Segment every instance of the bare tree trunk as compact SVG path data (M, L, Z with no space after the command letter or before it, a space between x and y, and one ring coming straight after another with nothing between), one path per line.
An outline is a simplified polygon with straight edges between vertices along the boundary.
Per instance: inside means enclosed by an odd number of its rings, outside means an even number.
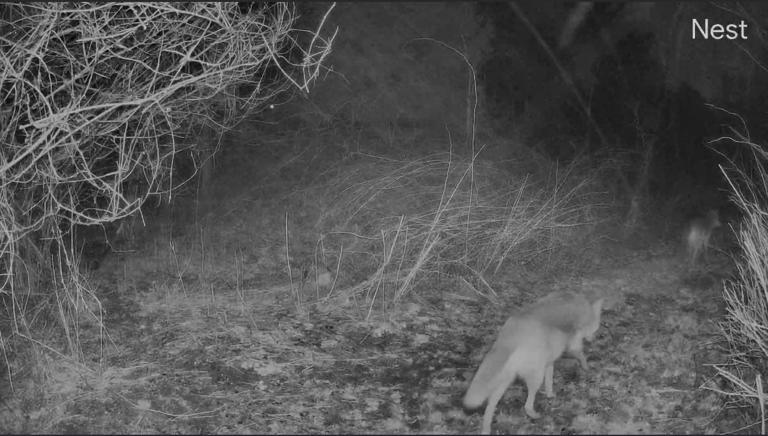
M648 189L650 173L650 166L654 155L655 141L646 142L642 141L643 146L641 166L636 178L634 185L622 174L624 182L630 193L630 206L624 224L624 237L629 237L636 231L643 219L643 210L645 210L649 197Z

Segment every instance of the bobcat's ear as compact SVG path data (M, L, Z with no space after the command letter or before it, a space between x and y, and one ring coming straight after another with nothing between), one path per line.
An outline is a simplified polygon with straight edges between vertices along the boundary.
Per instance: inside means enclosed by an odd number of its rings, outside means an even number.
M604 301L604 298L601 298L592 303L593 312L597 315L601 313Z

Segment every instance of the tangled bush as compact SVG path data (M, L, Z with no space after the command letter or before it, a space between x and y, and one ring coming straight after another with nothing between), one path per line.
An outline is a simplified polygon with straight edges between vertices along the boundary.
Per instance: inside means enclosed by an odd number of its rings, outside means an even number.
M70 312L79 310L87 289L78 278L76 252L67 241L76 225L102 225L135 214L149 195L169 194L185 181L174 174L174 162L182 151L189 151L196 165L212 151L209 145L194 141L200 131L220 131L234 125L242 115L264 108L274 97L290 90L308 91L330 49L335 33L326 39L319 34L330 8L315 31L296 29L296 9L287 3L167 3L163 2L71 4L73 3L0 3L0 129L0 297L14 322L14 333L31 331L23 321L31 288L44 298L54 293L65 325Z

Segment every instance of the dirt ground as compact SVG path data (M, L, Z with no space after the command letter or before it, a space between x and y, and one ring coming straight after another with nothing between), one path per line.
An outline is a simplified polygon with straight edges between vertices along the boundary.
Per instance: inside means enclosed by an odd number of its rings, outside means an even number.
M108 335L102 344L94 324L81 328L82 348L96 363L103 352L103 366L86 369L50 354L43 382L16 382L14 395L4 399L0 415L3 432L44 433L465 433L478 431L482 412L468 413L461 409L461 396L509 310L559 288L607 298L602 324L595 341L586 347L590 369L584 373L573 359L563 358L555 365L555 399L538 394L535 405L544 416L535 422L523 414L524 387L518 381L501 400L493 428L496 433L718 433L734 429L718 395L699 388L712 373L705 364L717 361L717 323L725 313L719 293L719 278L709 271L686 272L670 247L628 254L586 277L534 278L513 274L499 275L492 283L501 298L497 307L467 288L446 292L453 278L431 284L394 309L376 310L334 297L311 300L319 289L305 285L305 310L298 314L290 283L260 286L255 279L242 279L248 260L232 278L201 286L200 271L191 261L175 277L148 244L137 251L111 255L91 277L107 314Z

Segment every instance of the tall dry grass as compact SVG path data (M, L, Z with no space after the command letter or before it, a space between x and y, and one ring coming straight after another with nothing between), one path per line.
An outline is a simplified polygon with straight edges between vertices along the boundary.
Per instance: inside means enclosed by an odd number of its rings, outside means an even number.
M721 167L731 190L731 199L741 211L742 219L734 228L738 243L741 249L735 260L737 271L734 278L724 283L724 298L727 305L727 316L720 329L728 346L728 363L713 365L722 382L718 385L710 384L705 387L724 395L731 406L745 408L754 421L749 427L758 428L766 435L766 414L764 382L768 369L768 153L764 147L752 141L746 133L742 134L734 131L733 135L717 139L722 144L734 144L740 147L739 160L730 160L729 168Z
M488 284L488 278L504 270L510 264L542 265L555 271L580 258L576 253L589 247L590 236L598 223L602 222L608 205L596 171L587 167L580 161L561 167L551 162L497 162L479 155L470 156L442 153L404 160L366 155L346 164L344 170L312 189L311 197L327 199L327 204L319 226L328 230L322 237L332 265L345 264L348 270L355 269L361 274L337 292L346 295L363 295L370 315L374 304L384 307L397 302L414 289L432 286L438 276L446 272L461 278L491 300L495 300L495 291Z

